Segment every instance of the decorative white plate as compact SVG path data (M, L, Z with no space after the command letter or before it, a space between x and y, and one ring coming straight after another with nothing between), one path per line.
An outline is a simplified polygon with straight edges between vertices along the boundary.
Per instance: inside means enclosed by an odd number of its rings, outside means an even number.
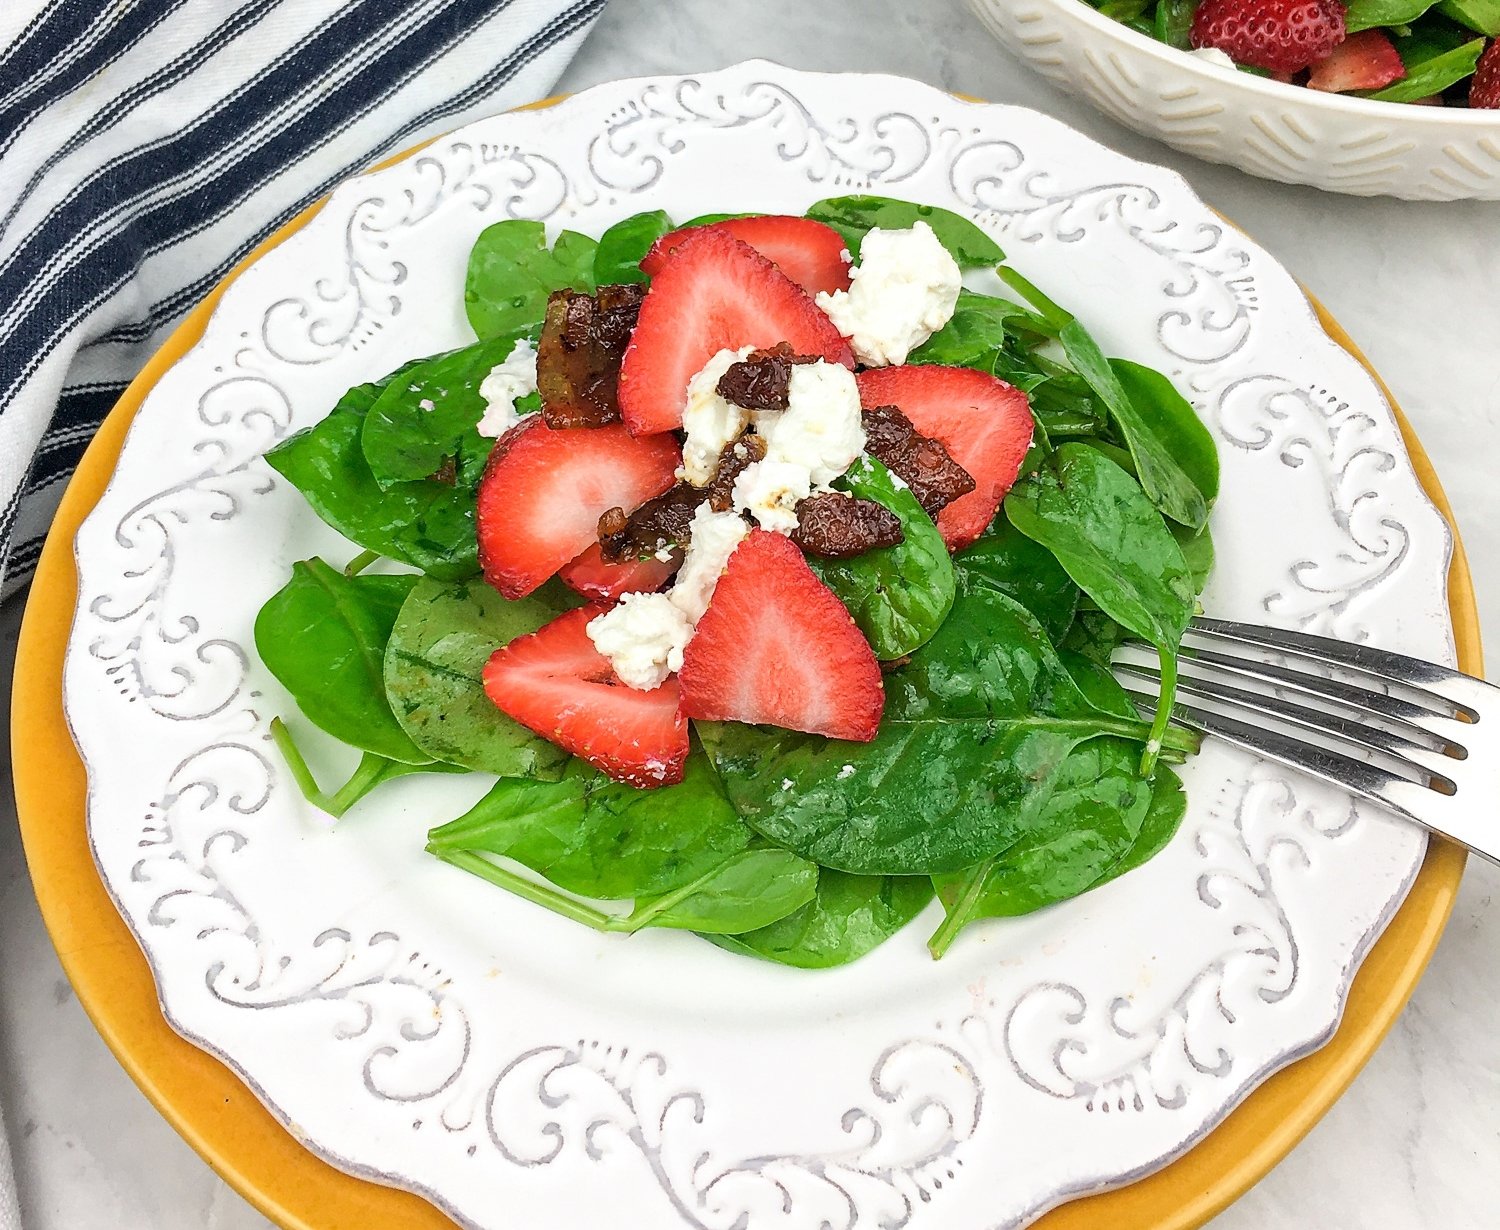
M460 812L485 789L483 778L410 778L384 787L336 828L301 800L267 738L267 721L292 705L251 652L253 615L299 557L353 554L260 459L270 443L317 420L350 385L467 338L460 295L466 254L482 226L515 215L596 233L625 213L661 207L680 219L714 209L800 210L820 196L869 189L957 209L992 231L1020 270L1084 316L1109 351L1164 368L1190 395L1222 443L1225 482L1213 525L1221 558L1205 602L1217 614L1286 624L1452 660L1444 592L1448 531L1413 476L1390 411L1363 369L1323 333L1291 278L1260 249L1225 225L1172 173L1124 158L1031 111L970 104L898 77L802 74L759 61L712 74L606 84L548 110L494 117L338 190L318 219L244 273L225 297L200 344L162 379L141 409L109 489L77 538L81 597L66 666L67 712L90 775L89 829L102 875L145 950L173 1027L229 1063L312 1150L349 1171L424 1194L469 1226L895 1227L952 1230L1017 1226L1069 1197L1128 1182L1187 1149L1264 1077L1329 1037L1358 961L1401 900L1425 849L1420 832L1212 743L1187 769L1190 815L1170 848L1143 869L1061 908L968 931L940 964L926 956L931 914L867 959L840 971L807 973L734 957L685 934L600 937L424 856L425 829Z

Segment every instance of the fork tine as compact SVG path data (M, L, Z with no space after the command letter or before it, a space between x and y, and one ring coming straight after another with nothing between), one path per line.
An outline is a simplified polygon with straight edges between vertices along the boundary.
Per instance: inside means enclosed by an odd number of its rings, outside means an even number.
M1311 731L1331 736L1366 749L1374 749L1397 757L1410 757L1411 753L1422 751L1444 754L1451 741L1413 725L1403 725L1400 731L1374 726L1328 710L1313 709L1282 697L1247 690L1189 671L1179 671L1179 692L1230 703L1261 716L1274 717ZM1115 669L1159 683L1159 670L1142 663L1119 661L1114 664Z
M1444 700L1441 712L1421 706L1403 698L1374 691L1334 678L1312 674L1273 662L1249 657L1239 657L1185 644L1182 649L1183 658L1203 663L1233 675L1264 680L1303 694L1337 702L1349 708L1418 729L1427 729L1421 724L1437 719L1458 725L1467 725L1450 716L1453 707Z
M1189 630L1204 636L1261 647L1299 657L1338 664L1356 673L1384 682L1398 681L1439 705L1439 711L1457 711L1471 721L1478 716L1467 702L1442 690L1446 686L1457 684L1460 692L1467 694L1467 685L1474 682L1447 667L1374 647L1303 633L1199 616L1192 621Z
M1433 793L1426 788L1376 765L1325 749L1302 743L1274 731L1262 729L1228 716L1179 702L1173 709L1174 720L1203 733L1215 735L1261 755L1310 774L1332 784L1396 810L1408 817L1431 826L1429 821L1420 821L1409 805L1412 790L1421 790L1424 795ZM1127 688L1127 692L1143 711L1154 709L1156 697L1150 692Z

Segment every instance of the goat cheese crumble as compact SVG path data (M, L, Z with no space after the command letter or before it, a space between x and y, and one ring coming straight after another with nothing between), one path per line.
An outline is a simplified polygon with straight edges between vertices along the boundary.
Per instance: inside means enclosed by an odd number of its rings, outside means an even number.
M791 368L787 410L760 412L755 429L766 442L766 457L748 466L736 481L731 495L736 507L750 513L762 528L789 535L797 526L796 504L816 490L825 490L861 455L865 442L858 388L852 372L841 365L820 361Z
M906 230L871 229L862 240L859 263L850 269L851 285L849 291L820 292L815 299L851 345L860 361L867 366L887 366L904 364L910 351L924 342L952 317L961 287L961 270L927 223L919 221Z
M736 350L723 349L717 352L689 382L683 420L685 435L682 466L678 476L695 486L706 486L713 478L722 449L744 431L750 418L749 411L730 402L717 393L717 384L731 365L746 358L754 348L747 346Z
M684 651L733 552L750 529L741 516L733 512L716 513L705 504L698 508L690 525L691 538L674 586L665 593L637 593L624 595L617 606L590 621L585 631L600 653L608 659L620 680L633 689L650 690L660 686L669 675L681 669Z
M537 391L537 353L528 338L517 340L507 360L493 367L481 384L479 391L487 406L477 426L478 433L486 438L497 439L524 417L516 413L514 402Z

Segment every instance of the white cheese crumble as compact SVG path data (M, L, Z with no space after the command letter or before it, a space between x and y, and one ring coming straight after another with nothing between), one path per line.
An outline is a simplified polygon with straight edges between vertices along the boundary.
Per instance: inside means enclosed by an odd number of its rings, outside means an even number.
M493 368L481 383L479 391L487 406L477 426L478 434L496 440L519 421L514 402L537 391L536 352L528 338L518 340L506 360Z
M749 411L730 402L717 393L718 382L732 364L747 357L754 348L748 346L735 350L724 349L717 352L689 382L683 418L683 428L686 434L683 450L683 464L678 476L695 486L706 486L713 478L722 449L744 431L750 417Z
M836 776L838 780L846 780L854 775L856 771L855 766L851 763L846 763L840 769Z
M1188 52L1202 61L1237 72L1237 66L1233 58L1218 47L1205 47L1191 50Z
M435 404L430 398L423 398L418 402L419 408L425 412L432 412L435 408Z
M669 675L681 669L684 651L733 552L750 528L735 512L716 513L705 504L698 508L690 525L691 539L674 586L668 592L624 594L617 606L590 621L585 630L598 651L609 660L617 676L629 687L648 691L661 685Z
M755 428L766 442L765 458L747 467L737 479L731 494L736 506L750 513L762 528L788 534L797 527L796 504L816 490L825 489L861 455L865 442L858 387L852 373L844 366L821 361L793 366L790 376L787 411L762 413Z
M851 344L858 359L867 366L903 365L910 351L927 340L952 317L961 285L961 270L926 222L919 221L907 230L871 229L862 240L859 263L850 269L851 285L849 291L820 292L815 300Z

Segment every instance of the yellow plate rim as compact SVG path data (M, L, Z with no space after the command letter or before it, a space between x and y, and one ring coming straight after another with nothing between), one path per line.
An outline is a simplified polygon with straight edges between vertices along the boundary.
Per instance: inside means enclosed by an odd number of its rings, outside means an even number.
M163 1015L149 967L98 875L85 829L87 782L62 711L62 669L77 593L72 541L114 471L130 422L156 382L199 340L223 292L247 267L306 225L321 210L327 198L308 207L251 251L185 319L123 394L88 449L61 503L38 564L18 644L12 700L12 753L15 793L24 849L45 924L81 1004L120 1063L156 1108L222 1178L283 1230L452 1230L450 1218L423 1199L340 1171L301 1145L225 1065L174 1032ZM1367 954L1350 988L1340 1022L1325 1046L1268 1078L1198 1144L1169 1165L1118 1190L1072 1201L1042 1216L1034 1230L1192 1230L1223 1210L1282 1159L1341 1095L1394 1023L1430 959L1453 907L1466 856L1460 847L1434 839L1403 905ZM1427 455L1390 391L1340 325L1309 295L1323 329L1370 372L1393 408L1417 477L1454 532L1448 587L1451 618L1461 669L1482 674L1482 650L1472 577L1449 503ZM419 145L378 164L384 167L411 155Z

